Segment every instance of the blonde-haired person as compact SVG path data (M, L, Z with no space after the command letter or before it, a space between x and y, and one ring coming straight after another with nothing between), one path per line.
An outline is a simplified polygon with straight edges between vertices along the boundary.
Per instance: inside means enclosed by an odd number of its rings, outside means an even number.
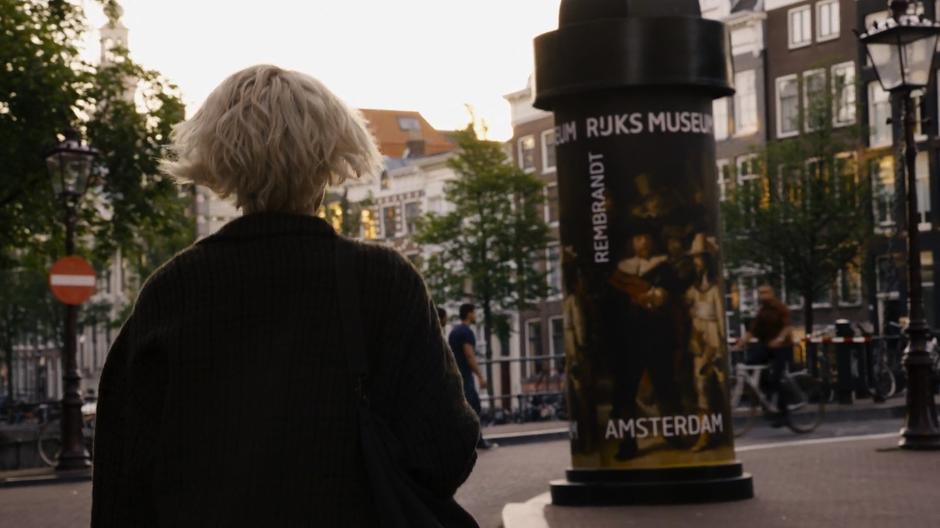
M443 499L451 497L472 469L480 424L463 397L461 382L422 279L408 261L393 251L345 240L315 214L329 185L378 172L382 160L359 113L349 108L317 80L303 74L265 65L248 68L229 77L210 95L200 110L175 130L170 158L162 164L166 173L182 181L205 185L222 196L232 196L245 214L176 256L149 278L109 354L101 380L96 435L92 520L93 527L316 526L375 526L378 519L359 442L356 384L347 363L340 306L341 295L357 299L361 332L369 362L368 391L373 412L384 419L400 443L400 463L424 489ZM352 288L337 287L334 254L339 248L351 255Z

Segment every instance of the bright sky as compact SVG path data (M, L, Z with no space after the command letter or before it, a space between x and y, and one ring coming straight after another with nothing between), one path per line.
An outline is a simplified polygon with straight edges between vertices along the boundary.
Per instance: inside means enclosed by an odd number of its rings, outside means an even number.
M473 104L478 114L490 124L490 139L508 139L511 135L509 106L502 96L523 88L533 67L532 38L557 26L558 0L195 0L123 0L124 22L129 29L129 48L134 59L146 67L158 70L180 86L191 114L222 79L241 68L258 63L270 63L316 76L353 107L418 110L438 129L463 128L469 120L464 104ZM97 1L81 0L94 30L85 54L98 58L97 30L106 20Z

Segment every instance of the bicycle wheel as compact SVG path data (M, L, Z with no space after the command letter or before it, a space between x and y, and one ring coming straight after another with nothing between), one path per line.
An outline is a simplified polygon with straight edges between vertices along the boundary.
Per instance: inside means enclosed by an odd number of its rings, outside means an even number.
M890 398L896 393L896 383L894 375L887 366L883 366L874 372L874 388L875 394L883 400Z
M825 404L824 383L806 373L799 373L789 376L783 380L783 390L787 390L788 402L787 425L792 431L802 434L814 431L820 424L824 414Z
M742 376L736 376L731 392L732 396L733 433L735 438L741 437L753 428L760 409L760 399L749 384L747 384Z
M59 454L61 450L60 425L60 421L56 421L48 422L40 428L37 440L37 450L40 457L47 466L53 467L57 464Z

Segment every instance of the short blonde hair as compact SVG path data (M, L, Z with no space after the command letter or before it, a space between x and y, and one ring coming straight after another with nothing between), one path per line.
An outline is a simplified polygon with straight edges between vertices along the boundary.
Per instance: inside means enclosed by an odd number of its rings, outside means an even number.
M161 162L161 168L167 174L179 180L206 186L223 198L235 195L237 206L246 212L273 211L300 213L314 213L327 186L338 184L349 178L371 175L381 169L382 159L360 113L348 107L319 81L307 75L269 65L259 65L244 69L230 76L210 94L203 106L192 118L178 125L173 132L169 158Z

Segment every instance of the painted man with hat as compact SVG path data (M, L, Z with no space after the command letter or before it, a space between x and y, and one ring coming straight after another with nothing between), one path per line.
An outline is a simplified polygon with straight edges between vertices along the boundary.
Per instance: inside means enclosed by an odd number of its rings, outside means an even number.
M710 397L710 387L714 385L723 388L722 354L725 349L722 345L725 334L725 316L724 303L718 283L714 262L718 247L713 240L700 233L695 236L689 254L692 258L696 274L696 281L687 291L685 297L689 307L692 327L689 344L689 350L693 357L693 374L699 416L706 416L713 412L714 399ZM710 446L712 442L709 433L703 432L693 447L692 451L701 451Z

